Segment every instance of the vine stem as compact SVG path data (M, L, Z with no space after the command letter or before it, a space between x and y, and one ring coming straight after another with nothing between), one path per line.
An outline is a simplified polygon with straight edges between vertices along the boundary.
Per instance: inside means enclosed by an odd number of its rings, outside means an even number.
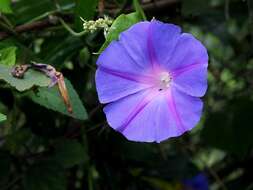
M73 29L72 31L72 29L63 19L59 18L59 20L63 27L70 33L74 36L79 37L80 37L87 33L86 31L79 32L79 33L74 31Z

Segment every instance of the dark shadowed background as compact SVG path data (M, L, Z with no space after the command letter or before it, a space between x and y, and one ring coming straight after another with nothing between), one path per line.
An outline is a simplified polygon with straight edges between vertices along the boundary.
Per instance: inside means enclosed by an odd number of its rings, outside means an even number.
M0 190L147 190L206 190L204 183L208 180L210 190L253 190L253 77L253 0L144 0L140 1L114 0L0 0L0 167ZM192 33L207 46L209 57L209 87L204 99L204 111L201 122L190 132L180 137L170 139L160 144L129 142L120 134L109 128L102 110L103 105L99 104L96 92L94 78L96 67L97 53L105 41L103 29L99 29L94 32L82 34L82 22L80 17L86 20L95 20L106 15L113 19L120 15L136 11L139 18L134 18L136 22L143 18L142 7L149 21L154 17L159 20L180 25L184 31ZM52 65L64 74L74 110L73 118L69 116L56 87L49 89L45 85L48 79L40 73L29 71L25 79L14 79L8 74L13 64L29 64L31 60ZM122 29L130 26L127 19L121 19L116 26ZM195 176L202 176L197 181ZM188 184L197 182L194 186ZM117 30L113 35L118 35Z

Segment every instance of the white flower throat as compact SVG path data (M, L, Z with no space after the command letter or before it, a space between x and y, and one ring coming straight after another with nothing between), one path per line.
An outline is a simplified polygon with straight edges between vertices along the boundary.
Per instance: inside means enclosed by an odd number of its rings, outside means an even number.
M166 89L170 87L170 84L172 79L171 75L167 72L162 72L161 74L160 72L159 79L159 91L165 90Z

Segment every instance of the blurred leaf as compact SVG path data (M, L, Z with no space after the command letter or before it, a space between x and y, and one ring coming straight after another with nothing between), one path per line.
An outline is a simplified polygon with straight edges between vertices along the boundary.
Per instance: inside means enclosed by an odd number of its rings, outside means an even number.
M0 0L0 13L13 13L12 9L11 8L11 0Z
M62 140L56 147L54 159L59 163L66 168L69 168L75 166L75 165L87 162L88 158L88 156L85 148L82 144L75 140Z
M11 71L12 67L7 66L3 65L0 65L0 80L3 80L10 84L10 85L14 87L19 91L24 91L29 89L33 87L34 86L39 86L44 87L49 85L50 83L50 79L46 76L38 71L30 70L26 72L23 79L19 79L14 77L11 75Z
M124 157L124 159L132 160L141 162L147 158L149 158L150 161L159 158L158 156L156 147L149 144L145 144L133 142L125 141L127 142L122 143L119 148L122 153L122 154Z
M0 49L0 64L11 66L15 65L16 61L16 52L17 48L14 46L10 47L8 47L6 48Z
M6 116L0 113L0 122L5 121L7 119Z
M75 9L76 13L79 18L80 21L80 17L81 17L86 20L88 20L92 19L95 14L96 9L98 2L98 0L76 0L76 5Z
M217 149L209 149L207 148L200 151L194 155L192 160L195 165L201 170L204 170L208 165L208 167L212 167L216 164L223 160L224 159L226 155L225 152L222 151Z
M32 136L32 135L31 131L27 128L22 128L18 130L17 130L9 135L7 135L6 140L6 144L5 144L8 150L13 154L14 154L20 150L21 150L22 146L23 148L24 146Z
M19 24L31 21L31 20L41 18L41 17L45 18L52 13L58 11L56 7L56 1L58 6L63 10L72 10L75 4L73 1L74 0L63 0L57 1L45 0L41 0L35 3L34 4L34 0L20 0L14 3L13 9L15 14L15 21Z
M182 185L179 183L171 183L162 179L153 177L149 177L145 176L141 178L146 181L152 186L157 189L162 190L182 190Z
M85 67L86 64L90 64L88 62L91 56L89 51L87 47L84 47L84 48L80 50L79 57L79 63L80 67L83 67L81 68Z
M104 43L98 52L99 53L101 53L113 40L117 40L120 33L128 29L129 27L138 22L141 20L140 16L138 13L134 12L126 15L127 14L122 14L116 18L112 25L109 29L107 36L106 34L106 39Z
M183 0L182 3L182 12L184 16L194 16L199 15L206 12L208 10L209 6L210 0L202 1L204 0Z
M21 24L29 21L41 15L54 10L56 9L53 3L53 1L47 0L41 0L35 3L34 2L33 0L19 0L21 1L17 1L13 7L14 13L15 11L15 22L16 20L17 24Z
M27 190L66 190L66 179L65 175L64 170L57 162L50 161L44 160L46 161L40 161L29 167L25 174L23 180L24 189Z
M209 114L206 121L204 129L202 133L203 137L202 138L210 145L219 148L228 152L237 154L238 156L243 157L253 146L252 136L253 130L251 126L253 115L252 109L253 105L252 101L246 98L242 98L240 99L235 99L228 104L228 106L224 107L222 111ZM230 110L228 115L227 110Z
M133 4L136 11L140 16L143 20L147 20L146 16L140 4L139 0L133 0Z
M83 120L87 119L87 113L78 95L74 89L71 83L66 79L65 80L66 86L69 94L70 102L72 106L73 110L73 113L71 114L68 112L66 107L58 90L57 86L55 86L51 88L40 88L39 87L38 92L31 92L29 95L32 100L36 103L40 104L42 106L46 107L46 108L54 110L77 119Z
M41 0L35 3L34 4L34 0L20 0L16 2L15 2L13 7L13 11L15 14L15 21L17 24L21 24L26 22L30 22L34 19L45 18L49 15L56 12L59 12L56 7L56 2L57 2L57 6L59 6L62 12L63 11L70 11L74 8L75 4L76 3L72 0L62 0L58 1L45 0Z
M233 49L229 46L225 46L219 37L211 33L207 33L205 37L204 42L206 46L212 55L213 56L218 59L226 61L227 60L231 59L231 58L234 54Z
M82 29L82 22L80 18L81 17L85 20L89 20L93 19L93 18L95 14L96 9L98 2L98 0L76 0L75 14L75 20L76 30L77 28L80 32Z
M61 65L62 67L64 61L69 58L75 54L83 47L83 43L82 42L79 38L71 36L67 37L65 36L60 38L58 43L56 43L55 38L50 39L48 43L44 46L43 47L43 51L40 55L40 56L43 60L43 62L53 65ZM47 50L51 49L50 50L50 51Z

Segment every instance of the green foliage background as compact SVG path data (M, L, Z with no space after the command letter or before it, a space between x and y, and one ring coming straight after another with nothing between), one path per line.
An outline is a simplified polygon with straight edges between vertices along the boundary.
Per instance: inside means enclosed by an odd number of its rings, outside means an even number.
M251 0L149 0L143 1L111 0L14 0L0 0L0 190L76 190L80 189L97 190L182 190L181 182L202 172L208 177L211 190L253 190L253 139L253 95L253 4ZM133 24L144 19L150 20L154 17L160 21L175 23L183 27L183 31L192 33L206 45L210 58L208 79L209 83L208 92L204 98L205 108L201 123L190 132L180 137L171 139L160 144L130 142L109 127L106 121L97 97L94 80L96 66L97 52L101 52L112 40L117 39L118 34ZM16 79L10 76L11 67L16 64L29 64L31 60L52 65L64 74L74 112L72 115L68 114L56 87L48 89L49 79L37 71L28 71L24 79ZM106 14L115 21L105 37L102 28L93 33L83 32L80 17L86 20L96 19Z

